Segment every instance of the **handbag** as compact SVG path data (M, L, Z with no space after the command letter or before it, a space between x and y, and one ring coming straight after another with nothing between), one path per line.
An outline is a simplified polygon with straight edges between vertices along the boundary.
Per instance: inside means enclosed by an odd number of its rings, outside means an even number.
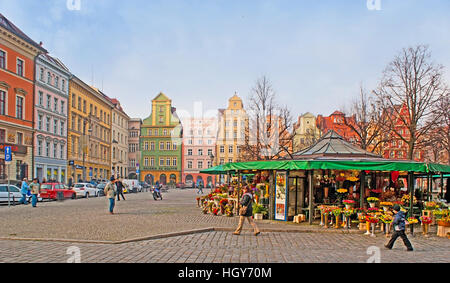
M252 200L253 199L250 199L248 205L246 206L241 207L239 210L239 214L242 216L244 216L247 212L248 207L250 204Z

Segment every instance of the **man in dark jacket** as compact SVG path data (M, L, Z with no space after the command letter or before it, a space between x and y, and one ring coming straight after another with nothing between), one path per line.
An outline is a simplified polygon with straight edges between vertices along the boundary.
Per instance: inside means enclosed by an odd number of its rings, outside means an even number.
M124 201L125 199L123 192L124 185L121 180L122 179L118 179L116 183L117 191L117 200L120 201L120 197L121 195Z
M232 234L236 235L240 235L245 219L247 219L249 223L254 229L254 235L257 236L261 233L260 232L256 224L252 219L253 213L252 202L253 204L253 195L251 194L251 190L247 185L244 189L244 194L241 199L240 203L242 208L247 208L244 213L240 212L240 219L239 224L237 230Z
M413 248L409 240L406 235L405 230L405 226L406 218L405 213L401 210L399 205L395 205L393 209L394 211L395 216L393 221L391 224L394 228L392 237L388 244L384 246L388 249L392 249L395 242L398 238L399 237L401 237L408 251L413 251Z

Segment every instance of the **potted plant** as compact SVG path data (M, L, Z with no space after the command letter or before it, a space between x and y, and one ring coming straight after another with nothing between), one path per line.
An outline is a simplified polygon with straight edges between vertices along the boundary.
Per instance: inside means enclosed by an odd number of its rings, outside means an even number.
M367 199L368 204L369 202L370 207L374 208L376 205L376 204L379 200L378 198L374 197L370 197L368 198Z
M385 212L387 212L389 208L393 206L393 203L392 202L388 202L384 201L386 202L380 202L380 206L382 207Z
M255 221L256 220L262 220L264 216L264 215L268 213L266 208L262 205L256 204L253 207L253 212Z
M428 235L429 226L433 221L431 217L426 216L422 216L421 218L423 229L423 235L427 237Z

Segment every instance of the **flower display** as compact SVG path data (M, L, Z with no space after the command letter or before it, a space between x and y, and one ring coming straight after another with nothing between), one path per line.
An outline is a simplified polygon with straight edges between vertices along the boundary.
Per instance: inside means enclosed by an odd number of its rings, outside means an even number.
M430 201L432 202L425 202L424 205L427 211L428 210L434 210L439 208L439 206L436 202Z
M348 190L343 188L340 189L339 190L338 188L337 193L342 194L344 194L348 192Z
M354 214L355 214L355 210L351 209L345 209L344 211L343 209L343 214L347 217L349 217Z
M375 203L379 201L379 199L375 197L369 197L368 199L367 197L367 202L370 203Z
M356 177L348 177L347 180L353 182L357 182L359 179Z
M402 204L405 205L409 205L410 203L410 195L404 195L401 200ZM417 204L417 200L415 196L414 195L413 202L415 204Z
M392 223L393 221L393 217L392 215L384 214L380 216L380 219L383 223L388 224Z
M332 212L337 218L341 213L342 212L341 209L337 208L335 210L334 208Z
M431 224L433 221L431 217L423 216L422 218L421 216L421 220L423 224Z
M352 205L356 203L354 200L344 200L343 202L344 204L348 204Z
M213 214L213 215L217 216L219 211L219 208L213 208L212 212Z
M379 209L375 207L370 207L372 208L368 208L367 211L369 213L374 213L379 211Z
M387 207L392 207L394 204L391 202L380 202L380 206Z
M436 219L440 219L445 217L446 216L450 214L449 212L450 212L449 210L435 210L434 209L433 214L436 218Z
M409 217L407 220L410 225L418 223L418 219L417 219L413 217Z
M377 217L373 216L367 216L366 218L366 222L370 223L374 223L375 224L379 222L379 219Z

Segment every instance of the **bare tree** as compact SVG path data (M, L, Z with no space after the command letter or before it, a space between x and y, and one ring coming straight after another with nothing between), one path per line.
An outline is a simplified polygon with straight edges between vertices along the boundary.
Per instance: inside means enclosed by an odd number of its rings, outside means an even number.
M247 111L249 118L249 126L246 133L247 139L244 145L241 146L241 159L248 160L270 160L280 158L287 155L292 156L293 147L292 146L293 135L291 132L293 125L293 121L291 113L287 107L280 107L275 103L276 95L271 83L267 77L264 76L256 81L255 85L252 89L247 104Z
M430 130L436 124L436 120L429 119L435 115L436 104L447 91L447 87L442 80L443 72L443 66L431 62L431 53L428 47L423 45L417 46L404 49L394 59L385 70L378 89L374 91L384 110L386 121L390 131L398 138L404 141L408 146L407 158L412 160L418 143ZM407 132L405 133L398 131L402 128L406 128Z
M367 94L362 85L361 84L359 97L352 102L349 114L350 114L351 119L345 115L345 124L358 136L356 144L363 149L368 151L380 153L382 144L388 141L384 133L386 126L382 117L382 109L380 104L374 99Z
M428 135L425 136L424 141L424 146L427 152L432 153L430 161L438 163L446 163L450 164L450 96L448 92L445 95L441 97L436 105L435 113L432 119L436 121L436 122Z

